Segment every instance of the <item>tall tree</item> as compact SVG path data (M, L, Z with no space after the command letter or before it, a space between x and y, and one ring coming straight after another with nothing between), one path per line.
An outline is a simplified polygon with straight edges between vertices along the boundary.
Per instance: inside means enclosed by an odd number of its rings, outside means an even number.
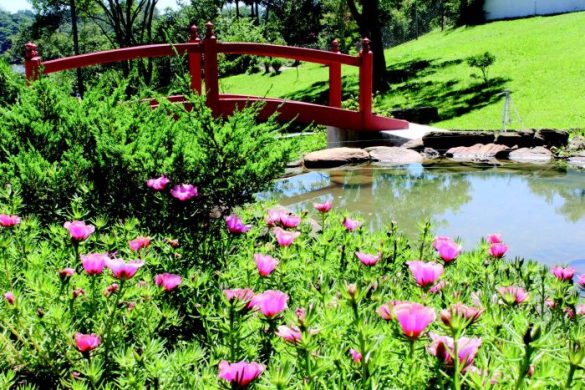
M380 9L379 0L358 0L359 4L354 0L347 0L348 7L353 17L357 23L361 35L370 39L374 59L373 74L374 90L383 90L387 88L386 75L386 64L384 56L384 48L382 36L383 15Z

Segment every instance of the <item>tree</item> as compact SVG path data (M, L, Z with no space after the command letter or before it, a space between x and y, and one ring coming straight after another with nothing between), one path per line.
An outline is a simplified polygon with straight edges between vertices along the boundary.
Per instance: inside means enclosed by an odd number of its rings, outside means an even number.
M275 22L278 26L280 33L287 44L303 46L316 44L321 28L321 21L323 14L323 8L321 0L299 0L295 1L279 0L264 0L263 4L266 8L266 12L270 12L273 17L270 22Z
M384 48L382 36L382 30L383 22L382 18L383 14L380 9L379 0L358 0L361 6L361 13L355 0L347 0L348 7L353 17L356 21L361 35L369 38L371 42L370 46L373 53L374 60L373 73L373 84L375 90L383 90L387 88L387 84L385 79L386 73L386 64L384 56Z

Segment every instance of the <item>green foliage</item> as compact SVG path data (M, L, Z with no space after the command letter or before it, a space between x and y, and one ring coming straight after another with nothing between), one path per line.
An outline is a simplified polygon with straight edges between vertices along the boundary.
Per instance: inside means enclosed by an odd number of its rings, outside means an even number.
M54 87L49 79L44 79L24 91L16 104L3 108L0 123L0 174L2 185L9 183L20 190L25 200L24 212L37 214L43 221L56 221L74 196L79 196L91 215L106 214L113 218L136 217L143 221L148 220L152 229L159 231L173 225L175 233L201 228L211 212L223 214L233 207L252 200L254 193L267 189L272 180L282 174L291 150L276 138L281 126L270 120L264 123L256 123L256 107L246 107L227 119L214 119L202 100L197 96L188 97L193 109L188 112L180 105L173 105L161 99L161 105L154 110L138 97L126 101L124 84L106 94L103 88L92 88L83 100L79 100ZM171 199L168 194L155 193L144 186L147 180L165 174L173 184L191 183L199 187L198 199L185 203Z
M471 67L478 68L481 72L484 84L488 84L489 79L488 78L488 72L489 68L493 65L497 58L490 52L486 52L482 54L470 57L467 60L467 64Z
M23 79L14 72L3 58L0 58L0 107L3 106L14 103L19 93L23 86Z
M274 71L276 74L280 74L280 70L283 64L282 60L278 59L280 58L275 58L271 61L271 65L274 70Z
M273 232L267 231L264 207L253 207L239 213L245 223L251 224L251 230L243 235L230 235L224 227L212 237L222 270L214 273L199 260L186 267L176 260L189 254L184 247L169 246L165 235L152 235L149 247L132 253L127 242L145 233L133 218L123 223L108 223L102 218L93 219L97 231L75 247L61 222L82 216L83 210L75 208L57 224L44 229L34 217L25 218L14 228L0 228L0 292L13 291L14 303L0 300L0 384L18 383L32 389L63 387L68 388L218 388L227 384L217 377L219 361L258 361L268 366L255 387L302 388L427 388L431 386L452 388L453 367L444 364L428 352L431 341L427 332L449 335L452 330L439 320L439 312L459 302L483 310L474 324L464 321L459 336L481 337L481 345L472 367L460 373L463 389L503 388L555 388L560 382L573 389L583 381L585 315L567 316L568 310L575 310L581 299L572 283L558 281L545 267L518 259L509 261L489 258L485 241L445 266L442 289L435 294L416 285L406 262L415 258L438 259L431 245L430 226L423 226L419 241L409 241L393 223L385 231L369 232L362 228L352 233L344 230L339 212L321 215L311 210L303 211L298 237L291 247L278 247ZM410 356L409 343L395 320L384 321L375 309L393 300L417 301L435 310L437 317L415 343ZM223 289L248 287L258 293L268 290L281 290L288 295L288 309L269 321L259 312L246 310L246 303L227 303ZM145 263L135 276L121 282L109 271L90 277L83 268L76 253L111 253L122 259L141 258ZM528 300L520 304L508 303L496 292L499 286L522 286L529 294ZM90 353L79 353L73 338L76 332L99 335L102 343ZM259 276L253 254L270 254L280 262L268 277ZM298 326L303 336L297 345L277 337L274 331L279 325ZM155 276L167 272L181 275L181 285L168 292L155 285ZM6 194L0 205L0 212L18 212L18 194ZM380 253L381 260L369 268L356 259L355 252ZM362 362L354 362L349 353L350 348L363 352ZM77 272L69 278L58 276L66 266ZM117 292L105 293L112 282L119 285ZM348 295L348 284L356 284L356 295ZM317 222L323 230L314 229Z

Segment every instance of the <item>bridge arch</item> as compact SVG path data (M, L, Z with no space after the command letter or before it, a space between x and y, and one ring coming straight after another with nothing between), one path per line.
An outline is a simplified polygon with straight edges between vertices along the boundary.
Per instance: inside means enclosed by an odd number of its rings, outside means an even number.
M191 89L198 94L204 93L207 104L215 116L226 116L249 103L260 101L265 104L259 114L260 119L265 119L277 112L277 120L286 121L293 120L302 123L313 123L355 131L375 131L405 129L409 127L407 121L375 115L372 111L372 97L373 55L367 38L363 39L361 52L356 56L340 53L338 44L334 40L331 51L327 51L270 44L218 42L214 32L212 23L208 21L204 38L200 39L197 27L192 25L190 38L187 43L145 45L91 53L45 61L38 55L37 46L30 42L25 45L25 74L27 83L34 81L42 74L47 74L90 66L137 59L182 55L187 54L191 79ZM231 54L243 54L284 58L327 65L329 69L329 99L328 106L292 100L245 95L221 94L219 88L218 53ZM359 68L359 110L355 111L341 108L342 98L341 65L355 66ZM183 96L172 96L168 98L174 102L181 102L185 100ZM205 92L202 88L202 63L203 68ZM155 107L158 102L154 101L150 104Z

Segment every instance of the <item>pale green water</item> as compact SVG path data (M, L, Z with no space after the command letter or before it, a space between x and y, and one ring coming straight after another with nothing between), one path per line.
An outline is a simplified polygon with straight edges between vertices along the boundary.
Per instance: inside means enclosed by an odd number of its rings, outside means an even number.
M525 166L515 165L493 168L476 168L459 165L437 165L424 167L416 164L394 168L375 168L371 167L340 170L314 171L277 182L274 192L260 196L274 200L295 210L312 209L312 203L333 198L335 207L362 216L370 229L381 229L393 219L410 237L416 237L418 222L431 219L435 234L462 238L464 248L472 249L488 233L501 232L510 249L508 257L519 256L536 260L550 265L570 263L585 258L585 172L574 169L562 169L550 166ZM585 271L585 262L574 262L577 266Z

